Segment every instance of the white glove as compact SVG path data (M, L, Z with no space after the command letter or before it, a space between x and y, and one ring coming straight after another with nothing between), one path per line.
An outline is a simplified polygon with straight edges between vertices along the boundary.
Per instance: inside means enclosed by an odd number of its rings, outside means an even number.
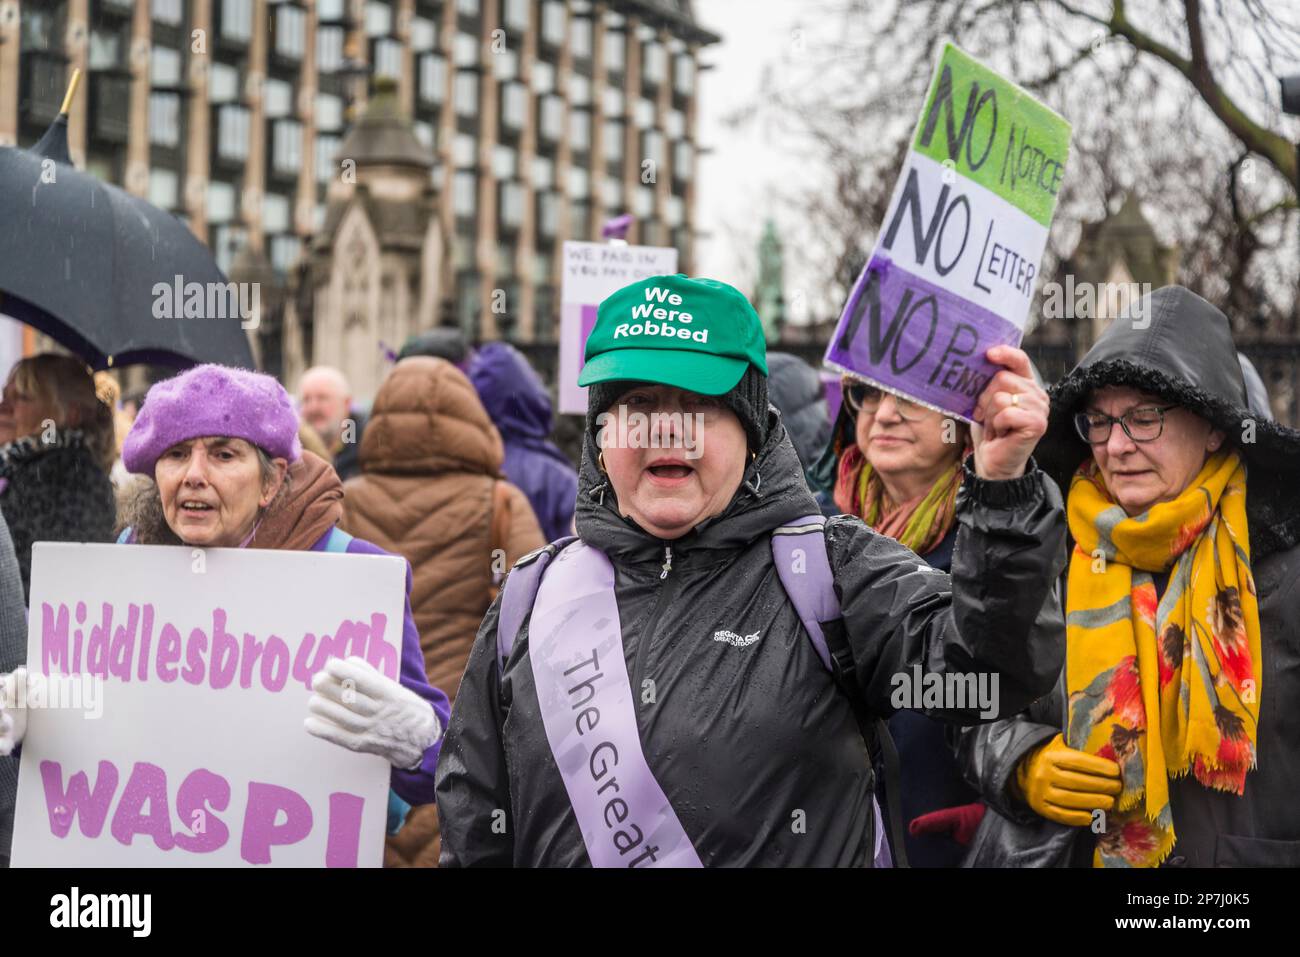
M314 677L305 728L310 734L352 750L380 755L397 768L411 770L419 766L427 749L439 739L443 730L431 704L399 683L385 676L362 658L354 656L346 659L331 658Z
M26 691L27 668L19 667L12 673L0 676L0 756L9 756L22 742L26 733L27 719L26 694L19 696L17 690L20 683Z

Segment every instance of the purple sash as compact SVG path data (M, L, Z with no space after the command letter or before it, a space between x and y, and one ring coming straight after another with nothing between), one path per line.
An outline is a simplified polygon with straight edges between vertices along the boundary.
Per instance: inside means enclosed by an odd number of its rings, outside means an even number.
M593 867L702 867L696 851L646 761L639 736L633 691L627 672L614 587L614 571L605 554L578 541L556 554L538 590L529 628L529 657L547 738L563 780Z

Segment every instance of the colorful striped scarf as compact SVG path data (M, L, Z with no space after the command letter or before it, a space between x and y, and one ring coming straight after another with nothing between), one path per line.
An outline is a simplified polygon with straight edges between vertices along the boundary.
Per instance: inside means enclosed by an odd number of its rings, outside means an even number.
M1069 567L1067 613L1068 746L1118 762L1124 788L1097 839L1094 867L1158 866L1174 846L1175 836L1169 801L1169 779L1191 772L1203 786L1241 795L1248 771L1255 766L1261 668L1260 629L1246 518L1246 467L1236 450L1223 450L1210 457L1194 481L1173 501L1156 504L1140 516L1130 517L1112 500L1096 463L1089 459L1073 478L1068 500L1068 524L1076 543ZM1158 601L1152 573L1169 572L1168 586Z
M846 513L858 516L872 529L895 539L919 555L924 555L935 548L950 531L955 517L955 503L962 476L962 455L941 474L925 495L906 503L897 504L887 503L883 482L854 442L846 446L842 455L834 495L835 504Z

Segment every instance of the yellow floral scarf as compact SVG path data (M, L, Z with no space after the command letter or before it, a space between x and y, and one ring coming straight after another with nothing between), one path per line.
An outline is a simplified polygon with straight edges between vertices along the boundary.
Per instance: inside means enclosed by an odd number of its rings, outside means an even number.
M1067 634L1068 746L1118 762L1124 789L1098 837L1093 865L1098 867L1157 866L1176 842L1169 804L1169 778L1192 772L1204 786L1242 795L1248 770L1255 766L1260 694L1261 654L1257 598L1251 570L1246 513L1246 467L1235 449L1212 454L1192 484L1175 500L1158 504L1131 518L1110 497L1096 463L1089 459L1073 478L1068 500L1068 524L1076 543L1068 571ZM1152 574L1169 570L1168 585L1158 603ZM1158 733L1149 733L1152 720L1158 720Z

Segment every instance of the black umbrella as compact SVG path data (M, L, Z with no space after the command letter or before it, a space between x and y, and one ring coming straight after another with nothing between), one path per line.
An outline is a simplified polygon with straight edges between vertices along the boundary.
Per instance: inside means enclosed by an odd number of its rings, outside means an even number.
M252 355L244 325L257 322L250 314L260 306L260 291L228 284L209 251L179 219L137 197L78 170L68 163L65 109L33 151L0 147L0 311L45 333L98 369L137 363L185 366L204 361L253 368Z

